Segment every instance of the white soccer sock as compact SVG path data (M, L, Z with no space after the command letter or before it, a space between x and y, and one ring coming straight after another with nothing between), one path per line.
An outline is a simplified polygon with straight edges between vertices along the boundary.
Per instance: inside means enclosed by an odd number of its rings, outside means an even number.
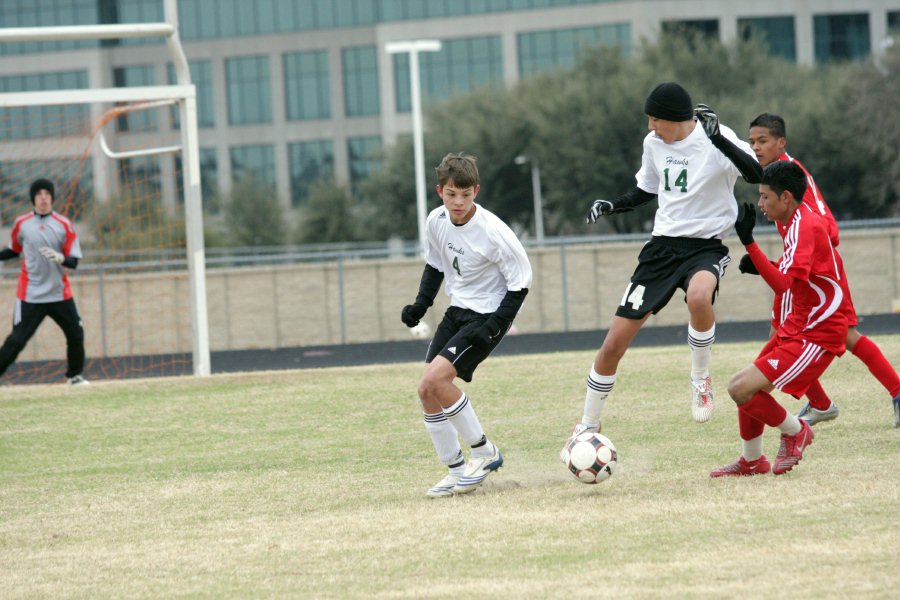
M608 376L597 373L592 365L586 384L586 394L582 419L582 424L594 427L600 426L601 413L605 404L606 400L611 392L616 379L616 374Z
M480 442L485 435L482 427L467 395L463 393L458 401L449 407L443 407L443 413L459 433L464 443L471 446ZM488 442L479 448L473 448L472 453L475 456L493 455L493 445Z
M711 356L711 347L715 340L715 323L709 331L701 332L696 330L688 323L688 343L691 349L692 362L691 375L692 379L698 379L707 377L709 373L709 367Z
M789 412L787 412L785 420L777 426L782 433L789 435L795 435L801 431L801 425L798 418Z
M430 436L438 457L442 464L447 465L452 474L455 468L461 472L464 468L464 460L459 441L459 436L454 426L449 422L444 413L423 413L425 428Z
M742 440L742 457L747 461L754 461L760 458L763 453L763 434L750 440Z

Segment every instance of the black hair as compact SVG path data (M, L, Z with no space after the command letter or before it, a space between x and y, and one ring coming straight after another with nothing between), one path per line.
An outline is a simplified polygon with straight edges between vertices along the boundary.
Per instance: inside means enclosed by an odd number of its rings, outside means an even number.
M784 191L790 192L796 202L801 203L807 188L807 181L805 172L794 161L782 160L773 162L764 168L761 184L769 186L774 192L780 196Z
M750 123L750 127L763 127L769 130L770 134L775 137L786 138L786 124L784 119L780 115L769 113L763 113L759 115Z

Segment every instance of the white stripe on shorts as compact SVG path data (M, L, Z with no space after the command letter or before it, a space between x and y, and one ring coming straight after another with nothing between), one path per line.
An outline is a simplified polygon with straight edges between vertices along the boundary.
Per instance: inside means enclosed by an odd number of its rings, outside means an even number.
M772 383L776 388L781 389L801 374L809 365L817 360L825 352L822 348L815 344L807 343L800 356L796 362L784 373L774 381Z

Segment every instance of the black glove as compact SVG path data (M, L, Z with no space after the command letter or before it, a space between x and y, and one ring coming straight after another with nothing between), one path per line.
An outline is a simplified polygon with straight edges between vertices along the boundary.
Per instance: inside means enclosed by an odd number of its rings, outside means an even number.
M425 314L428 307L424 304L418 302L413 304L405 306L401 312L401 320L406 326L412 328L419 324L420 320Z
M741 273L755 275L760 275L752 260L749 254L745 254L741 257L738 268Z
M734 228L742 244L747 246L753 243L754 241L752 232L756 222L756 216L755 209L752 203L746 202L741 205L737 219Z
M598 199L593 201L592 205L587 214L585 219L586 223L595 223L601 216L605 216L616 212L614 205L609 200Z
M719 124L719 119L715 112L708 106L704 104L698 104L694 111L695 116L703 128L706 135L710 138L720 135Z

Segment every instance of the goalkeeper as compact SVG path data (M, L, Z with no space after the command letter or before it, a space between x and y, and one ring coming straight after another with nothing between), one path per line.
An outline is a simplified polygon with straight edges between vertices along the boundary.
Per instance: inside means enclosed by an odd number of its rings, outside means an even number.
M692 359L690 379L692 418L698 422L709 421L714 407L709 367L711 348L715 338L715 316L713 305L720 279L730 259L722 240L731 230L738 211L733 189L739 175L752 184L760 181L762 170L748 144L740 140L732 130L720 125L717 115L705 104L694 108L689 94L679 83L667 82L656 86L647 97L644 106L650 132L644 138L641 166L636 175L637 185L614 200L594 200L586 219L592 224L602 216L627 211L656 199L658 203L651 239L640 252L637 266L625 290L608 332L589 373L582 420L573 429L572 436L588 431L599 431L603 407L615 384L618 365L636 334L649 317L663 308L679 288L683 290L690 315L687 337Z
M23 256L13 317L13 330L0 348L0 376L14 362L45 317L49 316L60 326L66 338L68 367L65 375L69 383L75 385L88 383L83 376L85 357L83 326L64 267L75 270L82 255L79 241L71 221L53 210L54 184L46 179L38 179L29 187L33 210L17 218L12 228L10 246L0 251L0 261Z
M426 221L425 266L415 303L402 308L401 319L409 328L418 325L433 301L443 280L450 303L427 350L425 371L418 386L418 394L424 413L424 423L440 461L448 467L448 474L425 493L432 498L468 493L480 486L488 475L503 465L503 457L496 445L487 438L468 396L454 384L455 377L470 382L476 368L500 342L509 329L524 300L532 281L532 270L524 248L510 228L495 215L474 201L480 191L478 167L474 156L447 154L436 169L438 182L436 189L444 204L430 212ZM465 463L459 438L472 449L470 459Z

